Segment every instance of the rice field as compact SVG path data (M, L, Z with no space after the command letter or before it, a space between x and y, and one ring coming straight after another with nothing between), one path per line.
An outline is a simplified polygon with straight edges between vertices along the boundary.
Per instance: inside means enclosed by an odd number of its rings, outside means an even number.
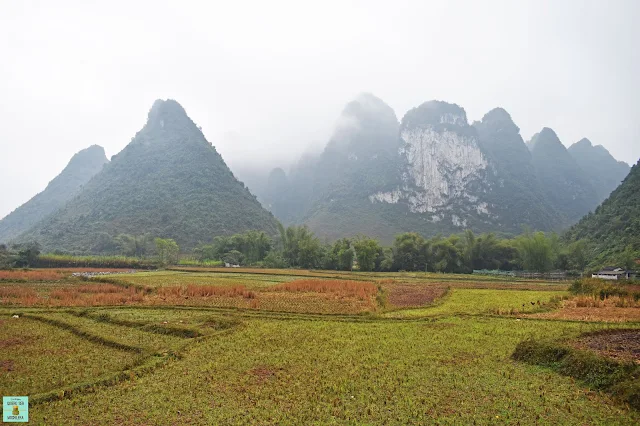
M546 368L513 360L511 355L522 340L537 338L579 341L581 335L598 330L640 329L640 322L630 315L626 321L576 320L557 315L579 302L567 292L568 283L484 280L474 281L473 277L436 274L369 274L284 270L186 271L139 272L82 279L65 274L49 281L29 277L22 281L0 281L0 388L2 395L30 395L30 420L36 424L302 424L605 424L634 425L640 423L640 413L605 393L591 389L586 384ZM589 306L591 310L612 308Z

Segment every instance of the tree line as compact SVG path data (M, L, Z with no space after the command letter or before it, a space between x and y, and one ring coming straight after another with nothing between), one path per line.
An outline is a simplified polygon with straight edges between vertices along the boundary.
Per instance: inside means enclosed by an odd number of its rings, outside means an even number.
M274 268L290 267L312 269L378 271L420 271L462 273L470 273L474 270L522 270L545 272L556 269L583 271L589 262L584 243L563 244L557 235L527 231L514 238L500 238L491 233L477 235L468 230L461 234L428 238L412 231L397 235L391 247L383 247L378 240L362 235L351 238L341 238L330 244L323 244L317 236L305 226L292 226L285 228L281 226L278 237L272 238L260 231L250 231L230 236L217 236L211 244L201 245L194 249L193 254L198 261L205 262L218 260L226 263Z
M515 238L499 238L494 233L475 234L470 230L446 237L439 235L429 238L414 232L399 233L390 247L383 247L378 240L362 235L350 238L342 238L330 244L324 243L306 226L290 226L286 228L279 225L279 235L272 238L263 232L253 230L229 236L215 236L210 244L199 244L190 255L198 262L222 262L235 265L277 268L302 268L309 269L379 271L418 271L460 273L470 273L474 270L522 270L540 272L555 270L585 271L591 257L585 242L580 240L571 244L563 243L555 233L534 232L527 230ZM119 254L123 256L151 259L161 265L175 264L179 262L180 249L176 241L143 235L120 234L113 239ZM9 247L0 245L0 267L26 267L32 265L40 252L40 247L36 242ZM628 255L619 265L631 269L635 258Z

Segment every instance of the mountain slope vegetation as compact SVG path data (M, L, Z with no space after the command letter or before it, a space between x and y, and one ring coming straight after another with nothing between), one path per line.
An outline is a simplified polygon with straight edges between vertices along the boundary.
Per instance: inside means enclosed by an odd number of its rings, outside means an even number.
M0 221L0 243L7 243L32 227L37 223L62 207L79 192L86 183L108 163L103 147L93 145L75 154L61 173L52 180L44 190L16 209Z
M277 222L273 215L264 209L244 185L236 179L216 150L175 100L157 100L149 111L147 123L121 152L114 156L109 164L86 185L81 193L63 208L21 236L21 240L38 241L46 249L55 249L78 253L115 251L113 239L119 234L142 235L174 239L182 248L190 248L201 242L211 241L216 235L229 235L251 229L261 230L273 235L277 233Z
M578 223L568 230L564 237L568 242L585 241L589 257L593 265L602 266L606 264L614 264L630 268L635 267L634 260L640 257L640 160L631 170L620 186L614 190L606 200L591 213L582 218Z

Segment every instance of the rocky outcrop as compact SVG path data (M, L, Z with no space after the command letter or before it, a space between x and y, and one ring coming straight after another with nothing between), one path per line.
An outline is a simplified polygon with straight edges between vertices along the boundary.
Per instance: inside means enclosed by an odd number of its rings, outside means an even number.
M475 130L469 126L464 109L456 105L437 101L431 101L409 111L403 119L400 129L401 146L398 153L404 166L402 172L402 185L390 191L378 191L369 196L370 202L397 203L406 203L411 213L432 213L430 220L437 222L443 219L443 212L452 210L454 205L467 204L477 214L489 214L488 204L480 199L482 193L489 189L487 175L490 171L489 162L480 148ZM450 217L453 226L465 226L465 213L461 212Z

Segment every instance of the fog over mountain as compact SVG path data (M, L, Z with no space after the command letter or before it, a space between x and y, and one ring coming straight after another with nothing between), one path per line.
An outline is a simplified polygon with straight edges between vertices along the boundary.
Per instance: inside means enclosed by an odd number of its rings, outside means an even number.
M103 146L108 158L123 150L143 122L154 99L177 99L235 174L257 193L275 166L289 174L306 152L321 153L331 138L345 104L364 91L380 98L401 119L411 109L433 99L463 106L469 126L497 106L507 111L525 141L545 127L551 128L566 147L585 137L606 149L615 160L635 164L640 155L640 97L640 58L635 53L640 35L640 3L630 0L606 2L564 1L443 1L265 2L251 1L221 2L115 1L100 3L62 0L55 2L3 2L0 18L0 178L0 219L34 196L63 169L73 154L92 144Z

